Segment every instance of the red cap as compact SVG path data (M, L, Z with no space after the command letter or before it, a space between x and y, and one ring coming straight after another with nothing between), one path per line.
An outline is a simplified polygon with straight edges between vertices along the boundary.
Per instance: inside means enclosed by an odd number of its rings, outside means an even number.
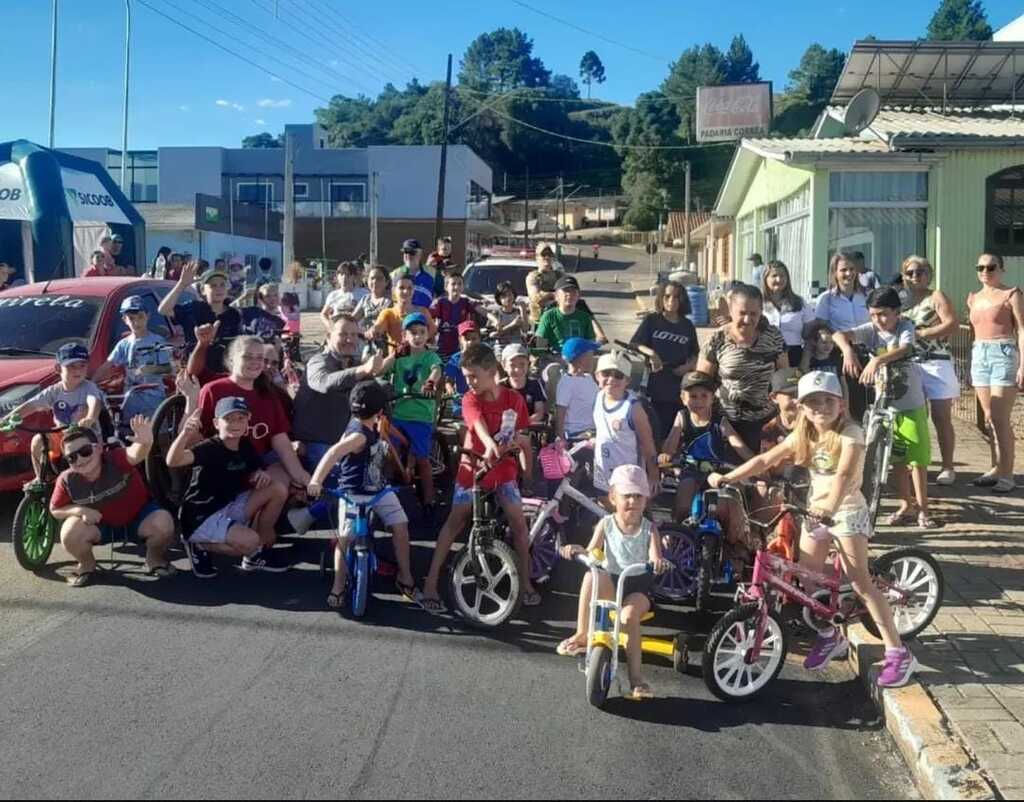
M472 320L467 320L458 325L458 334L462 336L469 332L478 332L479 328L476 322Z

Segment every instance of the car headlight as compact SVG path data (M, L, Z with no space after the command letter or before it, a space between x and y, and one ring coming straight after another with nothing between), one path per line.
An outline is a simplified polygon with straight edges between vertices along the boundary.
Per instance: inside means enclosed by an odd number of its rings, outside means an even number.
M42 390L41 386L36 384L17 384L0 391L0 415L5 415L9 412L34 396Z

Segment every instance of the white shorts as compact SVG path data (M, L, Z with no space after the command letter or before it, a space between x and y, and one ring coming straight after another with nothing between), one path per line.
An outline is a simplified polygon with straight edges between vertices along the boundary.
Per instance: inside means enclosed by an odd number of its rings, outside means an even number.
M189 539L189 543L214 544L222 544L226 543L228 531L233 526L248 526L249 522L246 513L246 509L252 493L248 491L239 495L233 502L206 519L192 535Z
M919 366L925 397L929 401L958 399L962 393L960 383L951 360L941 360L933 359L915 363Z
M372 509L377 518L388 528L408 523L408 519L398 498L394 492L389 492L378 500ZM352 495L352 518L347 514L349 505L344 499L339 499L339 537L344 539L350 536L353 528L355 516L359 513L358 504L368 502L374 495Z
M804 521L803 532L816 540L830 541L832 537L839 538L861 537L870 538L872 533L870 510L866 506L839 510L833 517L833 524L830 528L822 527L811 528Z

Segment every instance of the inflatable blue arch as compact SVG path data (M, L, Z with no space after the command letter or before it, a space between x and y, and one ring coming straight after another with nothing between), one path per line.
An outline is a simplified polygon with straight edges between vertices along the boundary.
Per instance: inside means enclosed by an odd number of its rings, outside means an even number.
M16 278L30 282L73 277L82 271L82 256L79 252L76 268L76 232L80 247L104 227L124 238L121 262L134 265L138 274L145 270L145 221L100 163L45 148L25 140L0 143L0 260L16 268Z

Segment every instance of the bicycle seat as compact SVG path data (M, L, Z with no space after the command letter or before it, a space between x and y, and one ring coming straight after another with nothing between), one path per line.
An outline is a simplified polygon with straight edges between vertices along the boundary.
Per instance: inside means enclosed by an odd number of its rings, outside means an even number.
M649 610L642 615L641 619L641 623L645 623L650 621L656 617L656 612L653 610ZM611 611L610 616L613 621L617 618L616 611Z

